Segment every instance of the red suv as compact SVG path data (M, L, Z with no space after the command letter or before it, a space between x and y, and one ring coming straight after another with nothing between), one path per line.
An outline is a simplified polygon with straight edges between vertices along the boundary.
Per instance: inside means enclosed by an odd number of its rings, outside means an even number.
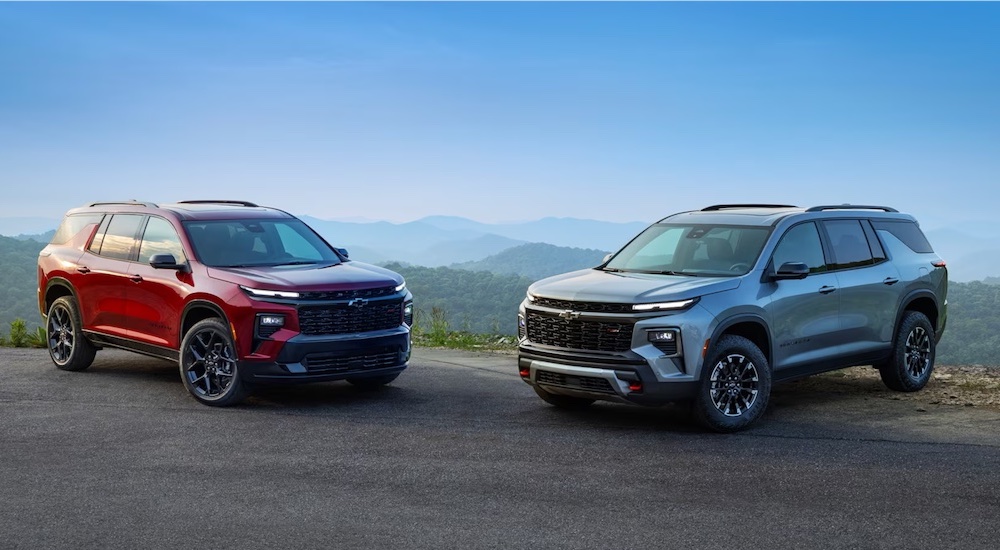
M92 364L96 351L107 345L178 362L183 383L197 400L207 405L230 406L243 399L252 383L344 380L368 389L392 382L408 364L413 313L412 298L400 274L348 259L347 250L334 248L301 220L281 210L239 201L184 201L166 206L132 201L95 203L68 211L50 244L40 252L38 266L38 304L47 329L48 349L56 367L74 372Z

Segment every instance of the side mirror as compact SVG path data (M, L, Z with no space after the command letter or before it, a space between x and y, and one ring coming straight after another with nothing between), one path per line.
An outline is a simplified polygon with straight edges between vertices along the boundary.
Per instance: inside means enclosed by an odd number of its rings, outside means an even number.
M346 259L349 258L349 254L347 249L343 248L336 248L336 251Z
M779 267L773 278L776 280L795 279L802 279L808 276L810 272L809 268L804 262L786 262Z
M614 253L610 253L606 255L605 255L602 261L602 264L605 264L613 257Z
M149 265L156 269L167 269L182 270L186 269L186 264L178 264L175 257L171 254L154 254L149 261Z

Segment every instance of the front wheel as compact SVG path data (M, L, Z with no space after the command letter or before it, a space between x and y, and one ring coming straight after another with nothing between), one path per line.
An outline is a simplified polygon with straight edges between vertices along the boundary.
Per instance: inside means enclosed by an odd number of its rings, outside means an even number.
M928 318L922 313L908 310L903 317L896 335L892 356L886 361L877 365L884 384L893 391L912 392L922 389L929 380L933 369L936 350L934 334L934 330Z
M195 399L204 404L214 406L229 406L239 403L246 395L245 386L241 378L233 340L225 324L220 319L210 318L196 323L185 335L182 342L179 366L181 376L185 386Z
M77 304L72 297L65 296L57 299L53 302L49 309L46 321L46 333L47 347L51 357L58 369L69 371L79 371L85 369L91 365L96 355L96 349L86 338L82 332L81 318Z
M768 404L771 385L771 373L767 360L757 346L747 338L735 335L724 335L715 344L704 367L704 372L693 404L695 416L702 425L717 432L729 433L744 429L762 415Z

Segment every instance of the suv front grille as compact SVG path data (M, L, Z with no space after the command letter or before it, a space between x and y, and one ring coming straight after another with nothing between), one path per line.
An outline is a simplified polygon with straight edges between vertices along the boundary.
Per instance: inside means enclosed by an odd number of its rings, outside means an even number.
M559 300L541 297L536 297L535 301L530 303L536 306L581 312L625 313L632 313L632 304L593 302L583 302L563 300Z
M326 306L299 306L298 313L300 333L310 335L324 335L357 333L389 329L400 326L402 322L402 301L383 301L379 302L370 302L362 306L351 306L346 303Z
M537 383L568 388L584 390L597 393L615 394L616 393L607 380L599 377L577 376L540 370L536 370L535 379Z
M632 335L634 324L626 322L605 322L560 318L527 311L527 339L535 343L563 348L617 352L626 351L631 348Z
M377 298L391 295L396 292L394 286L367 289L334 291L310 291L300 292L300 299L310 301L324 301L347 300L358 298Z
M394 366L400 363L399 358L399 349L392 347L385 346L372 349L361 350L355 354L310 354L306 356L303 362L310 373L331 373L369 370Z

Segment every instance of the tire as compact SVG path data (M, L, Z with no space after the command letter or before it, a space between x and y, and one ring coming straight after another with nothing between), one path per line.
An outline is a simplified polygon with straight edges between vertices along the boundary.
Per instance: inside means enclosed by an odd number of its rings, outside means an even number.
M894 340L893 352L889 359L877 365L883 382L890 389L903 392L914 392L923 388L929 380L933 371L936 349L934 328L925 314L915 311L907 311L902 318Z
M716 432L727 433L738 431L748 427L761 416L767 407L772 383L770 367L764 355L756 345L745 337L734 335L724 335L716 342L708 356L709 360L704 363L702 376L693 405L693 412L700 424Z
M370 377L348 378L346 381L362 390L374 390L382 387L396 380L401 373L394 373L396 374Z
M49 308L46 320L46 334L47 346L50 356L58 369L69 371L80 371L90 367L96 355L96 349L82 333L82 324L79 309L74 298L65 296L55 300Z
M185 386L194 398L203 404L213 406L229 406L237 404L246 397L246 386L242 380L233 340L227 326L218 318L209 318L196 323L184 336L181 346L179 364L181 378Z
M584 398L550 393L533 385L534 392L545 402L556 407L564 409L580 409L588 407L596 401L593 399Z

